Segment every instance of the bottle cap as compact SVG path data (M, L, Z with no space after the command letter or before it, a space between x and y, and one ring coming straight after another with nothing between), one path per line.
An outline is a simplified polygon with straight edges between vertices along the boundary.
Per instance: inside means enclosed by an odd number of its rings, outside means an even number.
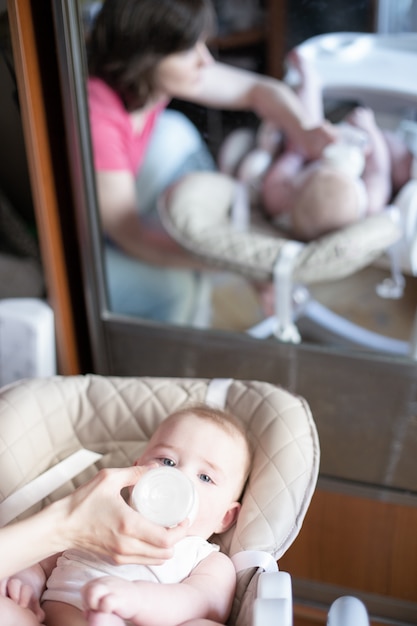
M192 522L195 517L198 507L197 494L191 481L178 469L167 467L160 467L148 471L138 482L132 490L131 499L131 506L153 523L167 527L174 527L187 518Z

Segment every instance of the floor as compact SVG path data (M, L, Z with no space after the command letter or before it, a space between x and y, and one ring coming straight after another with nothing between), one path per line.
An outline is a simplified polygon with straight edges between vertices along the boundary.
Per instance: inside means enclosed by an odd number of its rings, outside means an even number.
M242 277L226 272L217 274L213 277L212 304L212 327L218 329L226 330L245 331L252 326L258 323L263 319L263 315L257 294L251 285Z
M410 339L417 307L417 277L407 276L404 293L401 299L383 299L376 292L376 286L391 275L388 270L375 266L371 266L343 280L311 286L309 290L312 297L322 304L351 322L364 328L391 338L406 341ZM256 293L244 279L226 273L219 274L214 282L213 295L213 311L212 326L218 329L244 331L261 321L263 317ZM300 328L306 340L321 343L329 340L309 325L305 330L301 321Z
M351 321L360 325L369 330L397 339L408 340L410 336L415 314L417 310L417 277L407 276L403 297L399 299L383 299L376 292L376 286L390 275L386 270L371 266L352 276L337 282L318 286L310 289L313 296L336 312L346 317Z

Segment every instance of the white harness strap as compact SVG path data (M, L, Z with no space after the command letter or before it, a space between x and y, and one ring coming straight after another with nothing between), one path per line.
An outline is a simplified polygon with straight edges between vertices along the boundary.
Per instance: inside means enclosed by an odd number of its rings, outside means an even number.
M358 197L358 217L361 218L365 217L367 215L368 209L369 200L367 190L363 179L359 178L354 178L355 187Z
M224 379L226 378L217 378L213 379L209 382L206 394L206 403L221 409L225 408L228 390L233 380L232 378Z
M278 566L276 561L272 555L266 552L255 550L246 550L237 553L231 557L231 559L234 565L236 572L239 572L251 568L260 568L267 572L274 572L278 571Z
M82 471L93 464L100 459L102 455L86 449L80 449L72 454L68 457L43 473L16 491L0 503L0 527L7 524L20 514L24 512L80 473Z
M250 203L248 186L246 182L242 181L237 181L236 183L234 196L231 211L231 219L234 230L241 232L247 232L250 224Z

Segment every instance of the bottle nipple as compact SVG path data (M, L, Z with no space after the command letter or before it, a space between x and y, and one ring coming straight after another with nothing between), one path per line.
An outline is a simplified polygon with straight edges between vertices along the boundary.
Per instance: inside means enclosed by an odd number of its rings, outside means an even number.
M167 467L162 467L149 470L137 483L132 490L131 499L131 506L153 523L167 527L174 527L188 517L192 523L197 512L198 505L197 494L191 481L178 469Z

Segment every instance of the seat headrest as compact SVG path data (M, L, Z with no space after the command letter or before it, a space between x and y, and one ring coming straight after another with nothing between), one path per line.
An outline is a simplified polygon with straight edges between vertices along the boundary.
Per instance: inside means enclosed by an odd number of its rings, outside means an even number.
M100 467L126 466L138 457L159 423L175 410L186 405L204 402L210 381L206 379L189 379L138 377L107 377L88 375L25 380L5 387L0 392L0 498L3 499L80 448L86 448L103 455L100 460L50 495L51 500L61 497L92 476ZM236 525L226 533L216 538L224 551L232 555L246 549L267 551L279 559L298 534L316 484L319 464L319 447L316 429L306 401L268 382L233 380L228 388L225 408L243 421L255 443L253 465L242 501L242 508Z
M173 238L187 250L214 266L241 274L251 280L269 281L273 279L274 268L287 240L265 221L260 226L260 219L246 231L235 230L230 217L232 203L237 183L231 176L216 172L197 172L187 175L175 184L160 200L158 209L164 226ZM305 244L294 265L293 277L295 281L305 284L342 279L358 271L370 264L402 236L402 230L397 221L393 220L389 211L383 211Z

